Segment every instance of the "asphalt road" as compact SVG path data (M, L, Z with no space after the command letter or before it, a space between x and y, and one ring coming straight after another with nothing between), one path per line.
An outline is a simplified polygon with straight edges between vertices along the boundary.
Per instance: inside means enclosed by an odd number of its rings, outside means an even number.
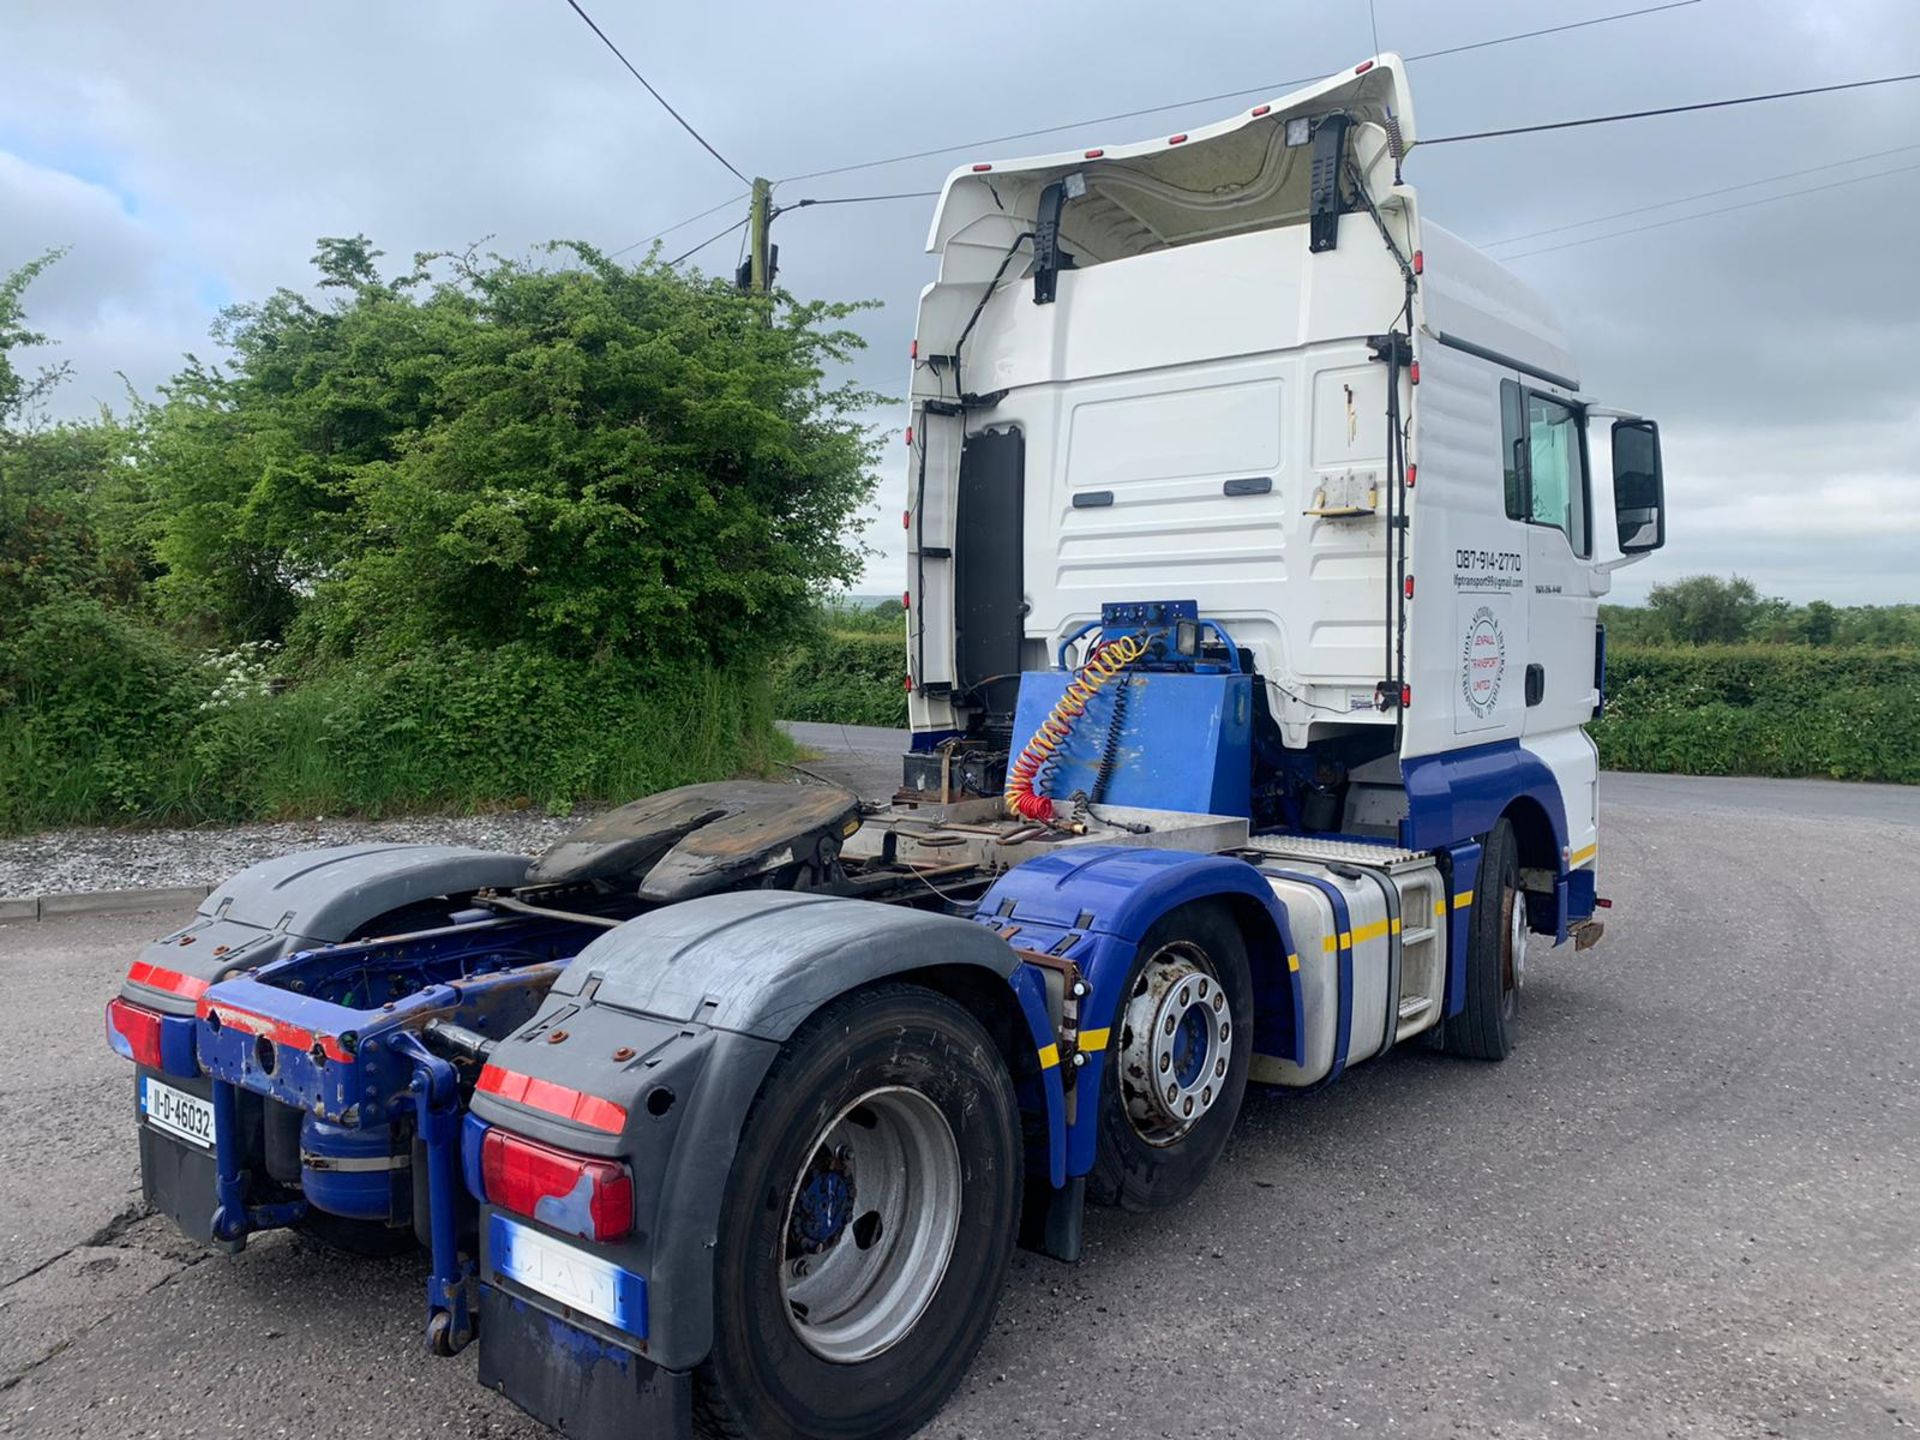
M1920 842L1920 790L1608 776L1601 890L1615 900L1600 947L1534 955L1516 1054L1498 1067L1409 1052L1360 1069L1312 1097L1252 1095L1224 1163L1196 1201L1155 1218L1095 1213L1077 1269L1020 1254L995 1329L964 1387L926 1434L944 1439L1011 1436L1880 1437L1920 1426L1920 1003L1911 938L1912 853ZM100 1039L100 1009L140 940L177 922L161 914L0 925L0 1434L94 1437L333 1434L531 1436L545 1433L473 1382L473 1356L433 1361L420 1349L420 1262L347 1262L292 1236L266 1236L235 1260L206 1255L139 1210L129 1072ZM892 778L897 736L851 731L839 754L804 729L825 773Z

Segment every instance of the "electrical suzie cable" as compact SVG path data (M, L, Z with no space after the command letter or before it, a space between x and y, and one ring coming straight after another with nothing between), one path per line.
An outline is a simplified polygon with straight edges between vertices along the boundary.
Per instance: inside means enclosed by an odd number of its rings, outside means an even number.
M576 0L565 0L569 6L672 118L714 158L744 183L751 185L751 180L729 161L688 122L636 68Z
M907 153L785 177L781 183L820 178L1020 140L1100 124L1106 124L1226 100L1278 94L1296 86L1325 78L1321 73L1267 85L1197 97L1144 108ZM1692 6L1701 0L1670 0L1664 3L1402 57L1408 64Z
M1628 112L1448 136L1418 139L1415 148L1561 130L1623 121L1737 106L1781 99L1832 93L1920 80L1920 71L1865 80Z

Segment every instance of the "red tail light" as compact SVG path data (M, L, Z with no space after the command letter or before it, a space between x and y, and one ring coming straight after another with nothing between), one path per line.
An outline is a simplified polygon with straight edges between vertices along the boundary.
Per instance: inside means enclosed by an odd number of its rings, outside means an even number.
M611 1241L628 1235L634 1226L633 1181L627 1168L618 1162L573 1154L494 1128L488 1129L482 1142L481 1171L487 1202L564 1232L594 1241Z
M109 1044L116 1052L140 1065L156 1069L163 1068L161 1051L162 1017L159 1013L117 998L108 1003L106 1010L106 1025Z

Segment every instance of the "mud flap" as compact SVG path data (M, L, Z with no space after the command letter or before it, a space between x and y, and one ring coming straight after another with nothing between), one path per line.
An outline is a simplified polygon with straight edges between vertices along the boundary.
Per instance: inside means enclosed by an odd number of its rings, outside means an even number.
M138 1089L148 1075L159 1077L159 1072L141 1068L137 1071L135 1111L144 1198L153 1209L171 1218L188 1238L204 1244L212 1241L212 1220L217 1204L214 1153L166 1136L139 1118ZM204 1099L211 1088L205 1080L188 1080L170 1076L160 1077L168 1084Z
M649 1360L577 1328L493 1286L481 1284L478 1382L502 1395L541 1422L575 1440L687 1440L691 1435L692 1375L661 1368Z

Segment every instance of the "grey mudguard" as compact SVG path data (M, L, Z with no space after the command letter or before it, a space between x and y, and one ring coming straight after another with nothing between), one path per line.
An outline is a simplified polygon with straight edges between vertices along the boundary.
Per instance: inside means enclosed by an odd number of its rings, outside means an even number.
M281 930L313 943L334 943L345 939L360 925L381 914L419 900L489 887L506 889L521 884L531 861L526 856L454 846L366 844L297 852L247 867L210 894L198 913L246 922L267 930Z
M381 915L436 896L519 885L531 861L526 856L452 846L366 844L297 852L250 866L230 878L203 901L193 922L145 947L139 958L151 966L210 983L237 969L258 967L299 949L339 942ZM130 978L121 991L128 998L173 1013L192 1013L194 1001L181 990L166 991Z
M858 985L904 971L942 965L978 966L1008 979L1020 963L1011 948L986 928L960 919L855 899L786 892L748 891L694 899L648 913L596 939L577 956L554 987L554 994L578 995L597 978L596 1000L664 1019L704 1025L782 1041L822 1003Z
M979 965L1006 979L1019 963L1012 949L983 927L956 919L859 900L755 890L691 900L649 913L599 937L572 961L536 1016L493 1049L492 1064L620 1105L627 1115L616 1135L480 1091L472 1099L475 1116L561 1148L625 1158L634 1176L636 1224L633 1236L599 1252L648 1278L651 1328L645 1352L664 1368L683 1371L703 1361L712 1345L713 1263L722 1198L749 1109L780 1046L808 1015L839 994L883 977L939 965ZM573 1322L617 1340L621 1337L575 1315Z

